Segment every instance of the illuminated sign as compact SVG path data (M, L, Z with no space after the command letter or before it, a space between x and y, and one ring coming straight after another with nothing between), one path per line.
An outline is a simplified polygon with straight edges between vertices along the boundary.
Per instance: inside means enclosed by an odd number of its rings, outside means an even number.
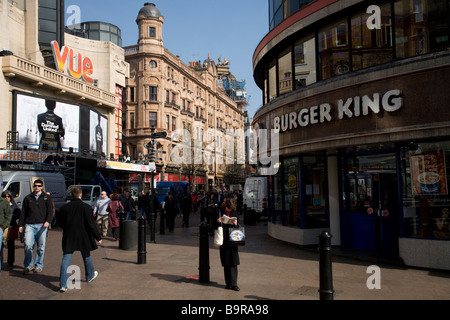
M82 57L82 55L78 53L77 54L71 49L65 46L60 49L57 41L52 41L51 43L54 59L57 69L61 72L65 71L69 74L75 78L79 79L81 78L88 83L93 84L94 82L92 77L93 71L93 65L91 59L87 57Z

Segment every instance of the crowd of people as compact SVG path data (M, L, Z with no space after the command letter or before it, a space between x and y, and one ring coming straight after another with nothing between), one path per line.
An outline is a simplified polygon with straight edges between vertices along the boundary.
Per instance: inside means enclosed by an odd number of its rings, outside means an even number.
M80 188L72 188L73 200L65 205L60 209L59 224L63 231L62 245L63 249L60 278L61 292L66 292L68 275L67 268L70 264L74 251L80 251L84 261L86 281L91 282L99 274L95 270L90 254L107 235L110 229L114 241L118 241L120 222L120 216L127 220L136 219L139 215L146 218L149 223L152 209L155 213L164 214L167 227L170 233L174 231L176 216L182 216L182 227L189 227L190 214L201 214L201 221L206 221L210 227L209 232L211 236L220 223L221 215L236 216L242 213L243 200L241 191L231 192L223 191L180 193L174 194L170 191L165 199L164 206L160 204L156 196L152 197L155 202L151 207L151 193L142 191L135 201L128 190L121 194L115 192L108 196L106 190L102 192L93 210L81 200L82 192ZM24 275L43 272L44 264L44 258L47 234L55 214L54 204L50 194L43 190L44 185L42 180L38 179L33 182L33 192L24 199L21 210L17 205L10 191L5 191L1 194L0 207L0 271L2 264L3 250L2 246L8 246L7 265L13 267L15 260L15 242L19 237L24 245ZM221 249L221 260L225 271L226 289L240 290L237 286L237 267L239 260L237 253L237 248L228 248L225 243ZM33 258L33 249L37 249Z

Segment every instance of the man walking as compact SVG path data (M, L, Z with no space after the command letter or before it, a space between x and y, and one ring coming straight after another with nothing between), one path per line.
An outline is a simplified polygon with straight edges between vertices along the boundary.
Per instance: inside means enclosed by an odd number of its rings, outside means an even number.
M97 200L96 204L94 208L94 215L97 215L97 225L102 236L103 237L107 237L109 213L110 212L106 211L108 204L110 200L107 195L106 191L102 191L101 194L101 198Z
M22 210L19 221L19 231L20 233L24 232L24 248L25 252L24 263L24 274L29 274L32 270L36 273L42 272L43 264L48 228L53 218L53 202L50 195L42 191L43 189L43 181L38 179L33 182L33 192L25 197L23 201ZM33 247L35 243L37 244L36 259L33 259Z
M3 236L10 224L12 217L12 212L10 208L10 206L7 200L3 198L0 198L0 253L1 253L3 241ZM2 254L0 254L0 269L1 271L2 260L1 262Z
M97 277L98 272L94 270L94 266L89 252L97 249L97 245L96 241L101 244L101 237L94 220L90 206L81 200L82 194L82 189L78 187L72 188L72 201L61 208L60 213L60 224L63 230L62 244L63 256L60 271L60 292L65 292L68 288L68 272L74 251L80 251L84 262L86 282L90 282Z

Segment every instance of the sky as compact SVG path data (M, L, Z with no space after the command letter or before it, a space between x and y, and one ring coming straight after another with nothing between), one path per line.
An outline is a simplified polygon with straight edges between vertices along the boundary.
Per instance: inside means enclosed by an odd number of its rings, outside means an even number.
M137 44L138 38L138 28L136 20L139 11L147 1L154 3L164 17L163 32L164 47L175 55L180 55L180 59L187 65L191 61L203 61L209 57L217 63L219 58L230 60L230 70L237 80L246 82L247 98L249 104L246 108L251 118L262 103L262 93L253 80L252 58L257 45L268 32L268 0L230 0L226 1L210 0L166 0L142 1L104 0L65 0L66 12L66 24L72 24L78 17L73 11L68 10L69 6L75 5L79 8L79 22L98 21L112 23L121 29L123 47Z

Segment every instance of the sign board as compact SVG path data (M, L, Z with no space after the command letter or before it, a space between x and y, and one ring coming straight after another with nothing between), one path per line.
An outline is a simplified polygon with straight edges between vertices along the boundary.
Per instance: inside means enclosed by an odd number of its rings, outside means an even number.
M151 138L155 139L159 138L163 138L167 137L167 132L163 131L164 132L158 132L151 134Z

